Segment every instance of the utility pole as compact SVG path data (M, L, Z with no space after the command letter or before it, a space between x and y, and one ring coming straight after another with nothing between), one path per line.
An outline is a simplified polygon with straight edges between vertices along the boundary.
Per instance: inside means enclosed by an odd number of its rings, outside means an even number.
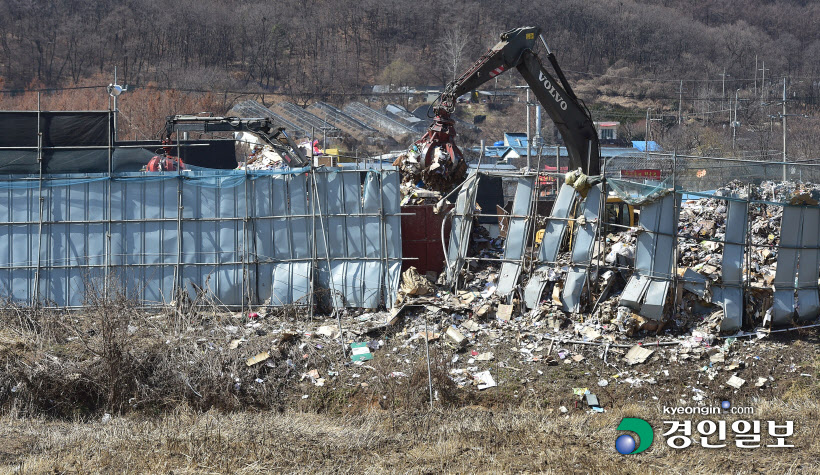
M681 123L682 109L682 85L683 81L681 79L679 87L679 102L678 121L678 125L682 124Z
M784 75L783 82L783 93L782 116L783 148L783 181L785 182L787 178L787 149L786 114L786 78Z
M725 85L726 73L726 69L724 66L723 70L722 79L722 106L724 107L726 106Z
M761 102L765 100L764 95L765 97L765 70L766 72L765 64L765 60L762 60L762 65L761 72L762 70L761 91Z
M649 116L650 110L648 107L646 115L645 138L645 156L648 161L648 155L649 153L648 149L649 127Z
M757 82L758 62L758 57L759 56L755 55L755 62L754 81L754 91L755 97L757 94Z
M526 162L528 172L531 164L531 132L530 109L530 89L528 86L526 89L526 125L527 131L526 135L527 141L527 160Z
M113 95L113 106L114 110L113 115L113 132L114 140L117 141L117 137L118 119L117 121L118 112L117 95ZM118 85L117 76L117 66L114 66L114 85Z
M734 113L734 119L732 122L732 149L735 150L736 138L736 130L738 125L737 118L738 95L739 89L737 89L735 94Z

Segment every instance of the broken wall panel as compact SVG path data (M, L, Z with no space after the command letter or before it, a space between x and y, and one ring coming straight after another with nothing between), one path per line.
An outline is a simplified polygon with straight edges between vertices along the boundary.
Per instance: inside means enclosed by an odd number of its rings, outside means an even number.
M644 206L641 210L639 225L644 231L637 237L635 272L627 284L620 299L620 304L635 310L641 315L654 319L661 319L673 272L673 258L676 245L675 236L678 217L676 211L679 207L680 197L677 193L671 193L656 201Z
M509 219L509 228L505 242L504 253L505 262L502 263L496 293L503 297L508 296L518 284L522 265L522 258L529 236L530 220L529 216L532 208L533 196L534 176L524 176L517 179L516 191L512 209L512 215Z
M818 247L820 243L820 208L812 207L802 208L801 245L799 260L797 302L797 319L803 321L815 319L820 313L820 299L818 295L818 271L820 267Z
M524 303L527 308L535 308L550 278L551 264L557 260L558 254L567 226L567 219L570 215L576 194L575 189L569 185L563 184L553 206L550 217L547 221L538 255L538 261L549 264L540 266L532 273L524 291L525 299Z
M448 247L447 258L446 280L449 286L454 284L464 264L470 241L470 237L472 230L472 217L480 175L474 171L464 181L458 195L453 213L450 238Z
M589 190L583 204L583 209L580 215L584 217L583 224L576 221L576 234L572 254L572 262L569 268L561 298L564 311L569 312L577 312L581 301L581 294L588 276L597 230L597 220L599 216L602 196L601 185L596 185Z
M801 208L794 206L784 206L780 229L794 230L794 232L781 233L777 256L777 268L773 284L775 289L772 311L772 325L783 325L789 323L794 315L795 305L795 281L798 259L798 247L800 243L801 215Z
M743 301L743 294L742 290L743 280L742 272L747 222L748 203L744 201L728 200L728 206L727 219L722 262L723 301L724 317L721 323L721 331L734 331L740 329L742 323Z

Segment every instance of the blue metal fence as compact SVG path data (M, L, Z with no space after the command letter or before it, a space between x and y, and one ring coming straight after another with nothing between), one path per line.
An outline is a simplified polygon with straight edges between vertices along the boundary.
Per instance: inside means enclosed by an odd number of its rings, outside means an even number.
M0 296L26 303L43 303L59 307L73 307L85 304L87 284L95 280L120 284L129 296L146 305L169 303L182 288L192 295L205 288L212 297L226 306L309 304L317 292L328 291L336 305L369 308L393 303L400 279L401 255L398 171L390 170L331 169L318 171L305 168L283 172L257 171L203 171L189 172L7 176L0 179Z

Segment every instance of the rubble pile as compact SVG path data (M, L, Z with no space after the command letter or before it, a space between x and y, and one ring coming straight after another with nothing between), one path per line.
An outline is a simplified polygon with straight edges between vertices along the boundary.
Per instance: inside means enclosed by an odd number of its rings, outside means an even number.
M679 261L678 266L686 268L691 268L706 275L711 278L717 279L720 274L726 222L727 207L725 201L712 198L682 201L679 217L678 230Z
M288 168L287 162L270 146L256 142L249 145L249 152L246 156L244 162L240 162L237 169L242 170L282 170Z
M464 180L467 168L466 163L462 160L453 161L443 146L436 146L432 153L429 166L425 166L425 154L419 149L418 145L413 145L404 153L399 156L393 163L401 172L402 194L408 202L402 204L420 204L424 202L433 202L440 198L442 193L447 193Z

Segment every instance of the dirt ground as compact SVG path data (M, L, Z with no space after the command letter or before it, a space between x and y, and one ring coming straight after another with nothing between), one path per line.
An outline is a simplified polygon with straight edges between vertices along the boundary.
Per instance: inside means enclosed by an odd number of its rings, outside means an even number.
M685 351L678 346L657 346L645 362L629 366L623 358L628 348L566 343L554 343L513 322L485 321L464 348L455 348L443 334L429 343L434 402L430 410L425 344L413 334L424 327L421 315L408 315L402 325L357 339L374 342L373 359L356 364L341 354L338 342L317 336L314 328L338 321L307 322L296 317L272 316L245 324L247 341L230 349L236 335L217 331L237 321L230 316L160 326L161 317L132 312L121 330L98 326L100 320L70 316L51 316L63 325L50 329L31 324L41 336L24 341L9 320L0 335L0 396L4 408L0 423L0 473L253 473L286 472L472 473L503 472L612 473L645 471L652 473L814 473L820 470L820 348L816 329L772 334L762 338L739 338ZM727 438L728 447L718 449L668 447L662 435L665 420L707 420L794 420L793 448L739 449ZM644 454L621 455L614 449L623 417L642 417L654 427L655 442ZM716 406L727 399L735 407L753 407L754 415L664 415L663 406ZM488 370L498 385L481 391L465 376ZM586 388L597 396L601 412L597 412L573 391ZM245 360L267 347L271 361L248 366ZM349 314L341 324L351 329L363 317ZM655 335L640 335L633 340L651 348ZM725 384L734 375L746 381L738 390ZM320 387L305 374L314 369L324 380ZM281 329L301 325L309 330L284 334ZM70 412L57 399L74 397ZM60 332L72 322L74 338ZM722 348L723 361L714 360L715 348ZM486 352L494 353L490 360L475 361ZM92 398L94 387L105 388Z

